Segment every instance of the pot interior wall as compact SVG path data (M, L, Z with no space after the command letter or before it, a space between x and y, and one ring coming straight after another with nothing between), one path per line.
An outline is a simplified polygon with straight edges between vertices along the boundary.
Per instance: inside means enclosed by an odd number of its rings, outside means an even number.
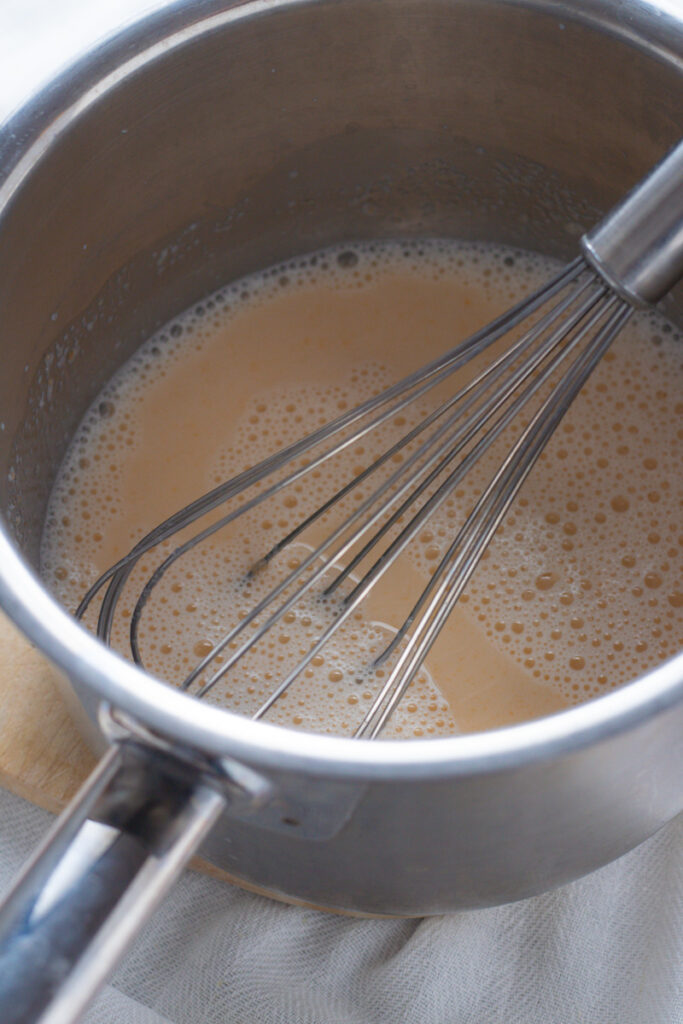
M563 22L540 5L420 0L343 0L336 2L276 4L265 13L235 7L232 19L161 53L112 85L62 128L0 215L0 355L0 507L28 558L36 564L46 500L63 452L80 418L106 379L152 331L188 305L229 280L275 261L339 240L394 236L456 236L504 241L565 258L576 253L577 238L677 140L683 82L680 67L680 34L667 50L622 36L617 27L578 14ZM674 319L683 308L680 293L668 310Z

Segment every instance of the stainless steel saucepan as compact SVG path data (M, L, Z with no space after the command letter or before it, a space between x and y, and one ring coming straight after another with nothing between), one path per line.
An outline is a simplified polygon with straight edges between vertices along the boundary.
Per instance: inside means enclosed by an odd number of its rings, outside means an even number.
M372 743L300 734L209 707L149 677L99 644L53 601L36 576L45 505L60 460L82 414L114 370L161 324L226 281L277 261L343 239L434 235L498 240L565 258L575 253L577 238L679 139L683 118L683 16L638 0L259 0L245 3L182 1L139 22L62 74L0 131L0 604L64 673L66 692L105 759L15 889L0 918L0 1019L9 1022L74 1020L199 843L205 856L235 877L282 896L352 912L418 916L520 899L589 872L642 841L683 808L683 655L607 696L549 718L491 732L430 741ZM668 316L683 322L681 290L668 300Z

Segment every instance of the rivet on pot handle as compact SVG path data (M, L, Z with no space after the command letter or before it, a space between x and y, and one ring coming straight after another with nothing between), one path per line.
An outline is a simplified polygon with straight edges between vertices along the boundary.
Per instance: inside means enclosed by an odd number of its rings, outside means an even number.
M191 769L182 759L129 738L109 750L66 810L60 816L0 907L0 1019L3 1024L72 1024L77 1021L223 811L227 803L226 786ZM248 802L260 805L270 792L267 782L240 765L240 792ZM245 782L253 782L252 792L245 788Z

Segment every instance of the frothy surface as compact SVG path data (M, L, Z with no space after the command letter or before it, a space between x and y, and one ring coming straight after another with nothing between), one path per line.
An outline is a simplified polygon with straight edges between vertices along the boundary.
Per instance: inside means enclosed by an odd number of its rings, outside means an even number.
M151 338L100 395L78 430L52 495L43 546L43 574L62 601L73 609L90 582L153 525L189 500L369 396L448 348L545 280L556 268L544 259L496 246L430 242L377 244L325 251L238 282L206 300ZM628 681L683 646L680 509L683 502L680 385L683 375L680 339L669 324L653 314L640 314L631 321L574 404L530 477L386 735L427 735L507 724L576 703ZM263 594L273 577L270 570L245 583L245 572L267 549L435 403L432 398L258 509L184 559L156 592L141 627L143 659L151 671L176 683ZM504 437L421 532L392 577L271 710L268 720L326 731L350 732L382 679L362 672L397 628L509 444ZM246 714L253 713L274 689L298 652L307 650L338 608L304 600L209 696ZM278 556L291 571L311 552L310 537ZM113 642L123 650L133 601L125 601Z

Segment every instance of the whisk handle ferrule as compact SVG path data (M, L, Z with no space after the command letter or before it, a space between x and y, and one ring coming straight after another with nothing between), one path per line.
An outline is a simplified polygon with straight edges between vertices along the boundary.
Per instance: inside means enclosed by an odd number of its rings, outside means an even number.
M683 276L683 141L681 141L631 193L594 228L580 239L584 255L613 290L635 306L657 303Z

